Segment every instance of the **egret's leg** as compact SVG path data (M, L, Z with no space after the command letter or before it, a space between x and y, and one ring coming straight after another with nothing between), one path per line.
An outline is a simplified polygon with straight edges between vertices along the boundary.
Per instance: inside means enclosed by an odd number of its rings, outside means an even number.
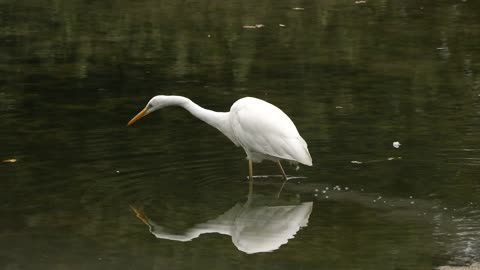
M252 194L253 190L253 164L252 160L249 160L249 194Z
M285 180L288 180L287 176L279 160L275 163L278 165L278 166Z
M281 171L282 174L284 178L284 180L280 189L278 193L277 194L277 199L280 196L281 192L283 189L288 179L286 174L280 162L281 161L277 161L276 163Z

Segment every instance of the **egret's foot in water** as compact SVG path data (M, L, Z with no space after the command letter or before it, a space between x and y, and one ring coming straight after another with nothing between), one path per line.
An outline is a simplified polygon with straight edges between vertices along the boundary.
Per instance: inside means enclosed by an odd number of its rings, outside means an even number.
M288 180L288 178L286 178L283 182L281 187L276 196L276 198L279 198L282 191L285 185Z

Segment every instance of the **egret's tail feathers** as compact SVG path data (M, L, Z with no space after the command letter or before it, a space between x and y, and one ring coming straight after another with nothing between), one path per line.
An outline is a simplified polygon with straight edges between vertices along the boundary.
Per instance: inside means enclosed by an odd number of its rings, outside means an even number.
M303 138L302 137L298 137L298 143L292 144L293 145L295 149L291 153L295 160L300 163L308 166L312 166L312 159L310 153L309 153L307 144Z

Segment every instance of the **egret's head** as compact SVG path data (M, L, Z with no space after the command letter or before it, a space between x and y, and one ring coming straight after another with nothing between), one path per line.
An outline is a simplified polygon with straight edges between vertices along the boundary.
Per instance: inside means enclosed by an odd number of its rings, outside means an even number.
M141 118L149 114L154 111L170 105L168 100L169 100L168 96L160 95L153 97L147 104L144 109L143 109L135 116L129 121L127 125L129 126Z

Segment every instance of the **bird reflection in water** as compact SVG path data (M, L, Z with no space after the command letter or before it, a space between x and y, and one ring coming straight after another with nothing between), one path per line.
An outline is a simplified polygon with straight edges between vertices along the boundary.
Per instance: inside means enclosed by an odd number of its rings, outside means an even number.
M313 202L293 203L280 200L282 199L268 197L260 195L254 195L250 192L248 199L245 203L238 203L223 214L216 218L196 225L182 233L172 233L167 229L161 225L154 222L141 210L131 206L137 217L149 227L149 231L157 238L186 242L196 238L205 233L217 233L231 236L233 244L241 251L249 254L272 251L287 243L301 228L307 226L309 217L312 211Z

